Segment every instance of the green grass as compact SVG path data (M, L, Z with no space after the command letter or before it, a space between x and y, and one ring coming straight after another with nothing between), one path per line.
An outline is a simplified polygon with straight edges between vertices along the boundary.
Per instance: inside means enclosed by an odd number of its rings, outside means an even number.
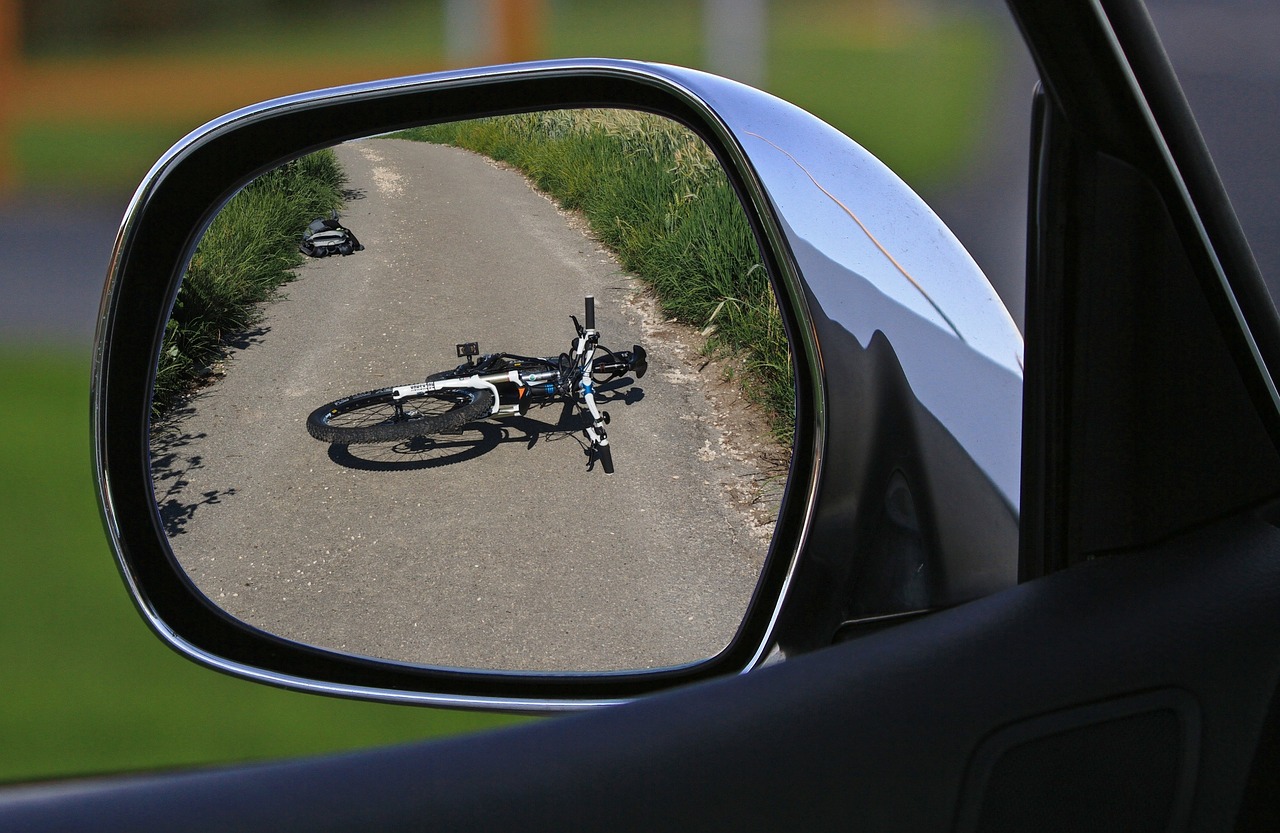
M564 208L582 213L595 236L617 256L621 264L653 289L665 313L706 333L709 351L734 356L742 369L739 379L747 396L766 407L777 438L789 443L794 423L794 393L790 355L776 301L741 204L711 150L688 129L661 117L616 109L539 113L455 123L411 130L398 135L418 140L455 144L516 166Z
M187 132L192 125L171 124L82 122L73 121L54 123L27 122L16 125L13 138L13 153L21 173L22 181L29 187L49 188L61 191L81 191L102 192L135 186L146 174L155 160Z
M906 180L917 184L945 179L963 165L980 137L985 101L999 69L1000 44L982 18L952 14L914 17L906 4L832 2L828 0L795 0L771 4L766 52L767 76L763 88L816 114L876 154ZM563 0L547 45L549 57L593 56L630 58L695 67L704 66L700 3L689 0Z
M153 407L158 414L184 394L222 353L226 340L257 322L260 304L275 297L280 286L294 279L293 269L304 260L297 247L309 223L343 204L342 187L345 177L332 151L324 150L287 163L261 176L237 193L214 219L196 247L167 325L159 362Z
M858 4L820 0L771 4L765 89L808 109L859 141L914 185L943 180L963 166L979 137L986 99L999 66L1000 45L981 19L940 12L912 17L910 6L885 2ZM423 71L445 65L440 4L415 2L353 12L338 23L328 14L294 16L287 20L252 20L241 25L156 38L122 47L47 48L40 61L81 57L177 57L226 62L253 55L313 60L339 54L344 65L383 65L389 60L420 62ZM131 188L166 145L204 120L251 101L236 101L234 105L219 105L186 125L95 125L70 121L64 113L30 114L17 125L16 157L22 180L28 187L71 186ZM698 0L561 0L549 3L543 57L624 57L698 67L705 65Z
M88 433L88 367L84 356L10 346L0 347L0 393L11 417L0 423L0 525L4 538L0 565L0 656L4 693L0 719L0 781L260 759L344 750L496 727L513 722L514 718L338 700L263 687L200 668L169 651L150 633L130 603L102 530L92 486Z
M943 18L929 24L892 31L877 38L869 34L861 41L840 31L821 31L793 21L779 30L771 46L769 91L823 118L873 153L913 186L943 180L962 168L983 134L986 101L999 69L1000 44L981 20L968 18Z
M702 45L701 0L647 0L643 3L624 0L560 0L557 19L547 38L548 57L607 57L626 58L696 67L703 63Z

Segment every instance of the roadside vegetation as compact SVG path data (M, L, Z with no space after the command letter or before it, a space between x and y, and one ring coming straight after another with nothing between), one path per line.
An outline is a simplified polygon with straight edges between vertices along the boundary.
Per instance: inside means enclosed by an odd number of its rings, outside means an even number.
M158 415L198 384L227 347L228 339L244 332L260 319L260 304L276 296L281 286L294 278L293 270L304 259L297 247L309 222L342 206L344 175L332 151L325 150L294 160L257 178L232 198L218 214L201 239L189 265L165 331L156 381L153 414Z
M738 380L749 398L765 407L776 437L789 443L794 422L794 395L790 354L776 300L747 219L721 165L701 139L678 123L650 114L617 110L576 110L545 112L467 121L414 129L397 134L403 138L460 146L516 167L562 207L582 214L595 237L616 255L620 263L653 290L665 314L700 330L707 339L707 350L742 369Z

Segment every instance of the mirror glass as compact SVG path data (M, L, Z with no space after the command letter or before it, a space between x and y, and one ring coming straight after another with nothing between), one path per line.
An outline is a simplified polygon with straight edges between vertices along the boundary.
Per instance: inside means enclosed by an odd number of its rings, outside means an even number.
M273 634L331 650L422 665L494 670L584 672L665 667L701 661L725 649L740 625L768 554L790 460L794 397L789 349L761 254L722 167L698 137L668 119L627 111L546 112L431 126L357 140L286 163L251 182L221 209L195 250L168 323L155 386L151 439L155 499L176 559L199 590L228 614Z

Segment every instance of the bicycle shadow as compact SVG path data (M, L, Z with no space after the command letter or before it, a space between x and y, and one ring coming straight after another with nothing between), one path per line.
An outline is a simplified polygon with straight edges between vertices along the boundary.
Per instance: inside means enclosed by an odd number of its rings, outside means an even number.
M270 326L260 326L228 334L225 339L226 350L244 350L252 346L265 343L266 337L271 331Z
M541 412L556 409L556 404L533 409L523 415L504 416L471 423L456 432L440 433L393 443L349 445L331 444L328 451L329 459L337 465L356 470L380 472L424 471L453 465L475 459L503 445L521 443L530 451L541 442L574 441L580 446L590 465L591 451L583 432L591 423L591 416L571 403L559 403L559 414L552 421L540 418ZM626 377L596 387L596 397L599 405L612 404L631 405L643 399L644 390Z
M595 387L595 394L598 405L605 405L616 402L628 406L639 403L645 396L644 388L629 376L599 384Z
M456 432L436 434L393 443L349 445L331 444L328 450L329 459L337 465L356 470L382 472L415 471L445 467L476 458L496 448L502 440L500 426L479 422L471 424Z

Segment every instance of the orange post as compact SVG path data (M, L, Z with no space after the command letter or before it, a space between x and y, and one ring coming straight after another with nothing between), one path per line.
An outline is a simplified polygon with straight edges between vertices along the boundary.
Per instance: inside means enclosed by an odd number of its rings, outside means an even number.
M16 185L17 177L15 167L14 139L15 133L14 123L17 113L17 86L19 82L20 48L20 26L18 0L0 0L0 195L10 190Z
M543 57L542 38L543 0L492 0L496 17L495 36L498 61L507 62L530 60Z

